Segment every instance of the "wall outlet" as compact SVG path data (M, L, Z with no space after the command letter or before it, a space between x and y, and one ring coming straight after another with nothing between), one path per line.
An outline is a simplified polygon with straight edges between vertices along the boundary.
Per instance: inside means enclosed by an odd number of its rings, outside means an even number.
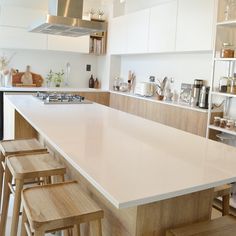
M89 65L86 65L86 71L89 71L90 73L91 69L91 65L87 64Z

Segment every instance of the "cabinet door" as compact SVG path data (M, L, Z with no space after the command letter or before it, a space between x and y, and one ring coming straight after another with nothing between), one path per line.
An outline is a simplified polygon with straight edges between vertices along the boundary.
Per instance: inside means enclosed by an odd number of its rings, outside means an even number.
M66 51L84 53L89 53L89 48L90 36L72 37L60 36L48 35L48 50L62 51Z
M127 26L126 16L122 16L114 18L110 21L108 33L108 37L109 41L108 42L108 49L109 49L111 54L122 54L126 52L127 44L127 30L126 26Z
M213 50L213 37L214 13L215 9L214 8L214 0L179 0L178 12L177 25L177 36L176 47L177 51L192 51L209 50Z
M27 30L23 28L0 26L0 36L1 34L0 41L0 48L24 49L30 49L45 50L47 47L47 35L27 32Z
M27 28L28 29L33 22L41 18L47 14L47 12L42 10L38 10L30 8L26 8L13 6L3 6L1 7L0 20L0 25L3 26L10 26Z
M149 52L153 53L156 52L171 52L175 51L176 33L176 29L177 7L177 0L161 4L155 7L151 8L150 15L149 41Z
M149 23L150 9L146 9L146 10L139 11L131 14L128 14L126 19L127 31L127 48L126 53L132 54L133 53L147 53L148 51L148 43L149 27Z

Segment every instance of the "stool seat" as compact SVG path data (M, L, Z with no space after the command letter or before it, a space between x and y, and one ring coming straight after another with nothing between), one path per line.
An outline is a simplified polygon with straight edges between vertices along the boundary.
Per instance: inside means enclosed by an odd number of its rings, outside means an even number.
M201 222L193 224L187 226L169 230L167 231L166 236L231 236L236 235L236 218L228 215L229 216L225 216L209 221Z
M47 150L47 149L42 146L36 139L23 139L19 140L4 140L0 142L0 148L3 155L6 156L14 154L26 153L39 152L43 152Z
M47 176L59 175L63 175L65 172L65 166L56 161L54 157L51 154L47 153L44 153L40 154L27 154L21 155L23 154L9 156L6 161L9 169L11 173L15 179L25 179L42 177Z
M57 184L42 186L38 186L26 189L22 191L22 200L24 208L31 230L34 231L40 228L45 232L63 228L73 227L73 225L77 225L86 222L101 220L103 217L103 212L95 202L86 194L83 191L76 181L72 182L66 182Z
M3 197L2 211L0 225L0 235L5 236L6 223L9 203L10 193L11 191L14 195L13 213L11 227L11 236L17 236L17 232L21 202L21 192L24 186L28 180L37 180L36 183L40 184L43 178L45 182L51 182L51 178L55 176L59 177L64 182L64 176L66 172L66 167L58 162L51 154L47 153L35 153L33 154L19 154L11 155L6 157L6 164L4 184ZM15 187L13 187L12 182L12 178L14 179ZM39 201L42 199L38 198L37 200Z

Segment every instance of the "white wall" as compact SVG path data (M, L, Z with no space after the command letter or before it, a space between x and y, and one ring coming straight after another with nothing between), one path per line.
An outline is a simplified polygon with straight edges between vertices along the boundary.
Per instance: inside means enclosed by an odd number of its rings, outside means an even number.
M70 87L75 87L84 88L88 87L88 81L91 74L92 73L96 78L97 74L97 56L86 55L74 53L69 53L48 51L14 50L0 50L0 56L4 54L9 57L14 53L16 53L13 58L9 66L9 67L17 69L21 71L25 71L26 66L30 64L32 72L40 74L45 77L51 68L54 71L59 71L63 68L65 71L66 64L68 61L71 65ZM86 64L91 64L93 70L90 72L86 72ZM98 78L99 80L102 78Z
M144 81L148 82L149 75L152 75L159 79L162 79L166 76L175 78L174 87L179 93L180 89L181 83L193 83L194 79L201 79L206 80L209 85L211 77L212 53L186 53L164 54L143 55L125 56L121 56L121 76L126 82L128 77L128 71L131 70L135 72L136 76L136 81Z

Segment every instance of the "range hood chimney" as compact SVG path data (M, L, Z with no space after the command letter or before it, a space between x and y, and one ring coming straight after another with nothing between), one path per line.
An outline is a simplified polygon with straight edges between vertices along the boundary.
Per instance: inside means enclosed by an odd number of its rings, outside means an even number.
M73 37L77 37L85 35L90 35L95 33L102 32L107 30L107 24L103 22L95 21L82 20L83 8L83 0L49 0L49 14L42 19L36 22L31 26L29 31L31 32L49 34L67 36Z

